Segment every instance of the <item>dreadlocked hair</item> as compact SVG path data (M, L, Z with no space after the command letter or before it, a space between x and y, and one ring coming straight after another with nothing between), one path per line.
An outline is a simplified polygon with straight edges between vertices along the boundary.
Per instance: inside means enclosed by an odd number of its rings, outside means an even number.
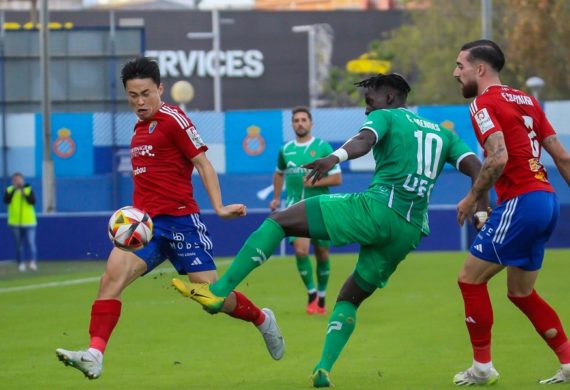
M400 93L403 98L406 98L411 89L409 85L405 79L400 75L396 73L386 74L380 74L361 81L354 84L355 86L365 88L371 88L375 90L383 86L392 88Z

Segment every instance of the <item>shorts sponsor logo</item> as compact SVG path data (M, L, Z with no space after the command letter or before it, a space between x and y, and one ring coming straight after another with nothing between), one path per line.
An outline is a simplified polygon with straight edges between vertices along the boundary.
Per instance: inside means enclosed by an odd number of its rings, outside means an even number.
M200 259L196 257L192 262L191 265L194 266L203 264L200 260Z
M481 134L485 134L488 131L494 128L495 126L491 118L488 113L487 109L485 108L482 109L475 113L474 117L479 128Z

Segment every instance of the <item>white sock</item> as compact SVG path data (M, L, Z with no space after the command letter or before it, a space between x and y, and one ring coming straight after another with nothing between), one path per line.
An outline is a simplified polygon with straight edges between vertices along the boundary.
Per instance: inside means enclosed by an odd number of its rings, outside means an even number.
M487 363L481 363L474 360L473 363L473 367L477 375L480 376L484 377L488 376L490 370L493 366L492 361L491 361Z
M570 372L570 363L565 363L567 364L561 364L561 367L564 371L569 372Z
M103 359L103 353L100 351L94 348L90 348L87 350L94 358L95 356L96 360L100 363L102 363Z

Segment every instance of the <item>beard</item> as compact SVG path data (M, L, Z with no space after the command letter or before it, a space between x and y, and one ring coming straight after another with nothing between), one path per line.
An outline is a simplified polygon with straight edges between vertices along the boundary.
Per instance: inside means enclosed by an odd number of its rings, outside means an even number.
M461 88L463 96L463 97L467 99L472 98L477 96L478 91L478 87L477 83L472 81L473 82L462 83L462 88Z
M300 128L302 129L295 129L295 134L299 137L305 137L309 132L309 130L304 129Z

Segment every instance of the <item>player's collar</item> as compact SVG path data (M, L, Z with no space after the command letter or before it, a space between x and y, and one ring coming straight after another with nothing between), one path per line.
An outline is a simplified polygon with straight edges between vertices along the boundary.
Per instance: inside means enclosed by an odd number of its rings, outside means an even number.
M490 88L495 87L506 87L506 85L500 84L492 84L488 86L487 86L483 92L482 91L481 95L487 92Z
M310 144L314 141L315 137L313 135L308 141L304 142L301 143L296 140L294 140L296 146L305 146Z

